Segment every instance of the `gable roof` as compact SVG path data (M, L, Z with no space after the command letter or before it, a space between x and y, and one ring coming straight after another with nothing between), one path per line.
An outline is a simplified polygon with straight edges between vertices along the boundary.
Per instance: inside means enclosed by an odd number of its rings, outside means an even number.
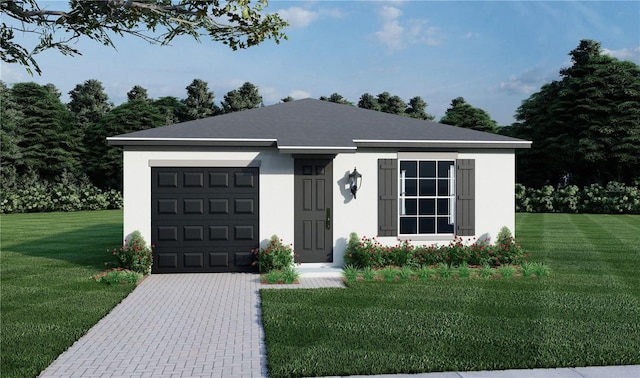
M111 145L168 146L194 145L201 146L276 146L281 152L294 153L325 153L354 152L358 147L435 148L530 148L531 142L499 135L365 109L314 99L304 99L165 126L106 138Z

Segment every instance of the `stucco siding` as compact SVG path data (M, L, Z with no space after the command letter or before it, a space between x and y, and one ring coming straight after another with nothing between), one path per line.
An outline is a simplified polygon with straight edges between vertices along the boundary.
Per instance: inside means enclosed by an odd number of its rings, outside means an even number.
M146 239L151 241L151 167L166 164L174 166L197 166L202 163L211 166L236 166L244 164L259 166L259 239L263 247L271 236L277 234L287 244L294 241L294 179L293 174L294 160L290 154L279 153L277 149L269 148L251 152L243 151L238 148L212 149L181 147L150 151L134 147L124 147L124 237L138 229ZM378 184L378 159L397 159L398 153L388 150L361 149L356 153L338 154L333 161L333 228L334 252L333 265L341 265L349 234L354 231L360 236L376 237L378 228ZM480 150L457 153L458 159L475 159L475 188L476 238L489 238L493 240L502 226L507 226L514 232L515 220L514 207L515 158L512 150ZM356 199L352 198L348 184L348 175L355 167L363 175L362 184ZM379 241L387 245L397 244L397 237L379 237ZM432 243L447 243L448 239L415 242L419 244ZM430 153L421 153L426 159Z

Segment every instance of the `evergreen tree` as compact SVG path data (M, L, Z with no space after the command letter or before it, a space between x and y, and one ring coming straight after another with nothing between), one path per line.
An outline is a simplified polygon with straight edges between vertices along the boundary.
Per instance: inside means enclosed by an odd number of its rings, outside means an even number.
M70 101L67 105L68 109L72 112L76 120L78 127L83 131L90 127L94 124L111 109L112 105L108 101L108 97L104 90L102 83L97 80L92 79L86 81L82 84L77 84L74 89L69 92L70 97Z
M187 93L187 98L183 102L185 106L186 119L191 120L204 118L216 115L222 111L214 104L214 93L210 91L206 82L200 79L194 79L190 85L186 87Z
M368 109L372 110L379 111L381 110L380 106L374 96L368 93L364 93L360 98L358 104L356 105L360 108Z
M81 148L80 143L80 136L75 127L70 113L61 101L45 87L34 83L16 83L10 91L16 104L22 115L16 130L22 139L17 143L22 155L23 169L33 171L43 179L52 181L65 170L74 175L79 172L79 165L78 154ZM17 173L26 173L25 170Z
M519 180L526 185L535 186L548 182L554 184L570 182L580 185L585 185L596 182L603 184L611 180L630 184L640 176L640 67L632 62L619 60L602 53L600 43L590 40L582 40L577 47L569 53L573 64L569 67L561 70L561 80L546 85L523 102L516 112L517 123L509 130L513 135L533 140L532 150L522 152L518 164Z
M138 85L135 85L127 94L128 101L141 100L148 100L148 94L146 89Z
M497 122L491 119L489 114L485 111L479 108L474 107L467 103L463 97L458 97L452 100L450 108L448 108L444 116L441 118L440 123L442 123L476 130L486 132L497 133Z
M232 90L225 95L222 104L225 113L229 113L263 106L263 100L257 87L249 82L245 82L241 87L236 90Z
M112 188L122 190L122 149L108 145L105 138L109 137L165 125L166 118L158 109L145 99L137 99L122 104L112 109L96 123L96 127L88 130L85 136L85 144L87 151L85 156L88 175L95 186L105 189Z
M163 116L165 120L163 124L168 125L182 122L192 119L187 117L187 109L184 103L179 100L175 97L169 96L165 96L167 97L162 97L152 102L152 105L158 109L158 110Z
M325 101L342 104L349 105L353 106L353 103L352 103L347 100L341 95L337 93L334 93L329 96L330 97L322 96L318 99Z
M435 116L426 112L427 103L419 96L417 96L410 99L409 104L405 111L405 115L410 116L408 117L414 118L431 121L434 120Z
M22 153L19 145L22 140L22 137L18 129L18 125L22 122L23 115L14 100L10 89L6 86L4 82L0 81L0 179L1 183L0 188L4 190L15 187L18 170L24 170L22 162Z
M376 100L379 106L380 111L387 113L400 115L404 114L407 107L406 103L397 95L392 95L388 92L385 92L378 94Z

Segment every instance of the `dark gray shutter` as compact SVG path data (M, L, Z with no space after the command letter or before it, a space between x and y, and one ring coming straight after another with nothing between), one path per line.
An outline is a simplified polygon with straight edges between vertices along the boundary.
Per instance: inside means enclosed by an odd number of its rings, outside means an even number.
M457 169L456 176L456 228L457 226L456 234L460 236L471 236L475 235L475 159L457 159L456 164Z
M378 205L378 236L397 236L397 226L398 212L397 208L398 196L398 182L397 159L378 159L378 194L379 198Z

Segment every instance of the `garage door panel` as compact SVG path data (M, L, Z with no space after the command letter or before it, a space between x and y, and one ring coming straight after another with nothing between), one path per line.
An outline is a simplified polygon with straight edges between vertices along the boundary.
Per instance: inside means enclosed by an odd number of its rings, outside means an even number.
M152 172L152 242L155 246L154 251L154 273L187 272L221 272L250 271L253 258L251 251L259 246L258 213L258 168L161 168L153 167Z

